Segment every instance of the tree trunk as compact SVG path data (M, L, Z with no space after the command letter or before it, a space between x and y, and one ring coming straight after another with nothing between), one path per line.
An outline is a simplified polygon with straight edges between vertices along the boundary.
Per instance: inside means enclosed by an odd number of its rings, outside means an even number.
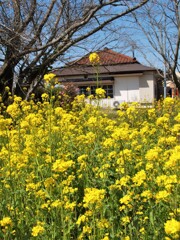
M12 94L13 83L14 67L15 66L9 65L8 66L3 73L0 80L0 94L2 95L3 101L6 104L8 100L9 95L8 94L8 93L5 88L8 87L9 87L9 90Z

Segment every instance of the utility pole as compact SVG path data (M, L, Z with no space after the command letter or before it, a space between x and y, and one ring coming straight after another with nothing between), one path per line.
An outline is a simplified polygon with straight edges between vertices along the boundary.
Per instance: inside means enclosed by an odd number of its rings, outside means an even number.
M165 31L163 35L164 41L164 98L166 98L167 94L167 88L166 79L167 81L166 76L166 36ZM165 29L166 27L166 18L164 14L164 19Z
M167 87L166 84L167 86L166 81L166 61L164 61L164 98L166 98L167 94Z

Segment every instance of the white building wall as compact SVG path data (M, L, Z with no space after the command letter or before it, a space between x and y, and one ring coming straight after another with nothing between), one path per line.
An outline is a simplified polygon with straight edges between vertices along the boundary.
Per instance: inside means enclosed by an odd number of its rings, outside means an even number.
M153 72L146 72L148 73L139 74L131 76L121 75L122 76L115 77L114 88L114 101L125 102L152 102L155 98L155 94L154 77Z
M139 91L139 76L118 76L120 77L115 77L114 88L114 100L121 102L138 102L140 98Z
M150 73L146 73L142 75L139 79L139 85L140 101L143 102L152 102L155 98L155 92L154 77L153 73L149 72Z

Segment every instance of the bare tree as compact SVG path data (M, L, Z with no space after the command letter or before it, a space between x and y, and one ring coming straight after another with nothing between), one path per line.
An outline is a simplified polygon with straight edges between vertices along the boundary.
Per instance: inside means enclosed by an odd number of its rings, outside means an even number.
M62 0L4 0L0 2L0 61L1 65L0 72L0 92L4 91L5 86L9 86L13 94L21 90L21 95L23 91L20 87L24 83L29 84L29 88L24 96L27 100L31 93L41 80L43 76L56 61L60 57L69 49L76 44L98 32L113 21L126 15L146 4L150 0Z
M137 11L130 14L133 16L134 21L129 20L134 28L141 37L144 36L143 42L142 40L132 42L136 49L142 53L148 62L149 54L145 53L147 46L150 54L150 50L154 56L165 66L166 70L170 75L172 79L180 91L180 83L177 76L176 72L180 71L180 0L150 0L147 4ZM149 63L153 64L150 60Z

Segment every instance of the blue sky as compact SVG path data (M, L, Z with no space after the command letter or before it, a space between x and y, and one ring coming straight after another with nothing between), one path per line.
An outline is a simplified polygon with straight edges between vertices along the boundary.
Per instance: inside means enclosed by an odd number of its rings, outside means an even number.
M55 67L62 66L67 61L72 61L75 59L79 58L88 53L94 51L107 47L116 51L127 55L133 58L133 53L137 60L142 63L142 64L159 68L163 68L163 63L161 57L153 51L146 38L141 32L134 28L135 25L132 24L127 16L126 16L119 19L114 22L109 26L107 26L102 30L95 34L89 38L73 47L67 51L66 51L64 55L58 59L54 65ZM170 0L158 0L158 2L167 2ZM86 28L83 28L82 31L87 31ZM161 15L157 14L156 17L157 18ZM46 3L51 0L45 0ZM145 19L142 19L145 25ZM90 25L89 27L91 28L94 26ZM152 2L156 0L151 0Z
M152 48L147 39L145 35L139 30L137 30L136 25L133 24L131 19L127 16L126 16L117 20L109 26L100 31L93 36L72 49L71 51L68 51L68 54L77 58L97 49L102 49L105 47L109 48L132 57L134 51L134 54L138 61L145 65L163 69L164 67L164 61L161 56ZM174 17L174 13L168 10L162 5L157 5L157 3L166 4L172 4L172 2L168 0L160 0L156 1L151 0L149 5L151 8L152 19L156 20L156 23L162 25L162 29L155 28L156 30L155 34L160 35L161 32L164 35L163 31L167 31L169 39L173 39L176 32L176 28L172 24L169 18L166 20L166 24L163 27L164 21L163 14L163 10L166 9L167 17ZM150 20L144 15L142 15L141 9L138 10L141 15L141 22L145 29L151 32L150 36L155 43L158 49L159 48L158 44L150 25L148 26ZM169 50L169 59L172 55L172 52L170 51L170 47L174 47L170 40L170 44L166 40L166 53L167 55Z

